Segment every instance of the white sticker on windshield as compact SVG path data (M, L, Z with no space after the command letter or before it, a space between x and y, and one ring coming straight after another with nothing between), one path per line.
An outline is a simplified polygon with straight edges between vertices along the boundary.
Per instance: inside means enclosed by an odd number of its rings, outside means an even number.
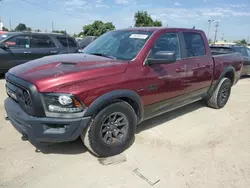
M149 36L148 35L140 34L133 34L129 37L132 38L141 39L145 39Z
M8 36L6 35L2 35L3 38L6 38Z

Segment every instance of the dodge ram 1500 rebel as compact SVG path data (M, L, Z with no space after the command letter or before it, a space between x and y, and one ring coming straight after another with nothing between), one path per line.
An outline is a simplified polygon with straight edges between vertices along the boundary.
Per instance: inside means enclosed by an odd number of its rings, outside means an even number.
M10 69L6 76L6 86L8 97L5 101L5 108L9 119L14 127L24 136L34 138L39 142L63 142L75 140L80 137L88 149L94 154L101 157L116 155L127 149L133 140L137 125L144 120L202 99L206 101L208 106L218 109L225 106L230 96L231 88L239 79L243 64L243 57L238 53L232 53L224 55L213 55L210 50L207 39L203 31L192 29L168 28L132 28L112 31L104 34L84 49L82 54L53 55L34 60Z

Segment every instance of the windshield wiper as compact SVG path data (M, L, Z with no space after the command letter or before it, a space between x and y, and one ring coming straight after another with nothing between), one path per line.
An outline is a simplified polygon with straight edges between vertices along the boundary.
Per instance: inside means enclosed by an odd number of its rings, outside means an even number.
M105 54L101 53L90 53L88 54L99 56L105 57L113 59L118 59L116 57Z

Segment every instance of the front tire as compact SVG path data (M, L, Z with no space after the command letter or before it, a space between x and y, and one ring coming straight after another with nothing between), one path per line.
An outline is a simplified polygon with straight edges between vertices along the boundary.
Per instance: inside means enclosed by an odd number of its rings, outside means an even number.
M112 104L106 107L102 110L94 117L92 119L88 126L86 131L81 134L81 138L85 145L91 152L99 157L107 157L119 154L125 150L129 147L134 138L136 126L137 118L134 110L128 103L123 101L119 101Z
M226 104L227 103L230 96L231 91L232 83L229 78L223 78L220 82L210 99L207 101L207 105L210 107L217 109L223 108Z

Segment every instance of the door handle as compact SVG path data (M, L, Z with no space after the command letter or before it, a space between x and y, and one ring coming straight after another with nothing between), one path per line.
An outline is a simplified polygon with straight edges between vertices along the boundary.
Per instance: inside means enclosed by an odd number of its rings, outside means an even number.
M177 68L176 71L178 73L185 72L185 69L181 68Z
M50 53L55 54L53 53L57 53L57 51L50 51Z
M24 54L30 54L32 52L28 51L24 51Z

